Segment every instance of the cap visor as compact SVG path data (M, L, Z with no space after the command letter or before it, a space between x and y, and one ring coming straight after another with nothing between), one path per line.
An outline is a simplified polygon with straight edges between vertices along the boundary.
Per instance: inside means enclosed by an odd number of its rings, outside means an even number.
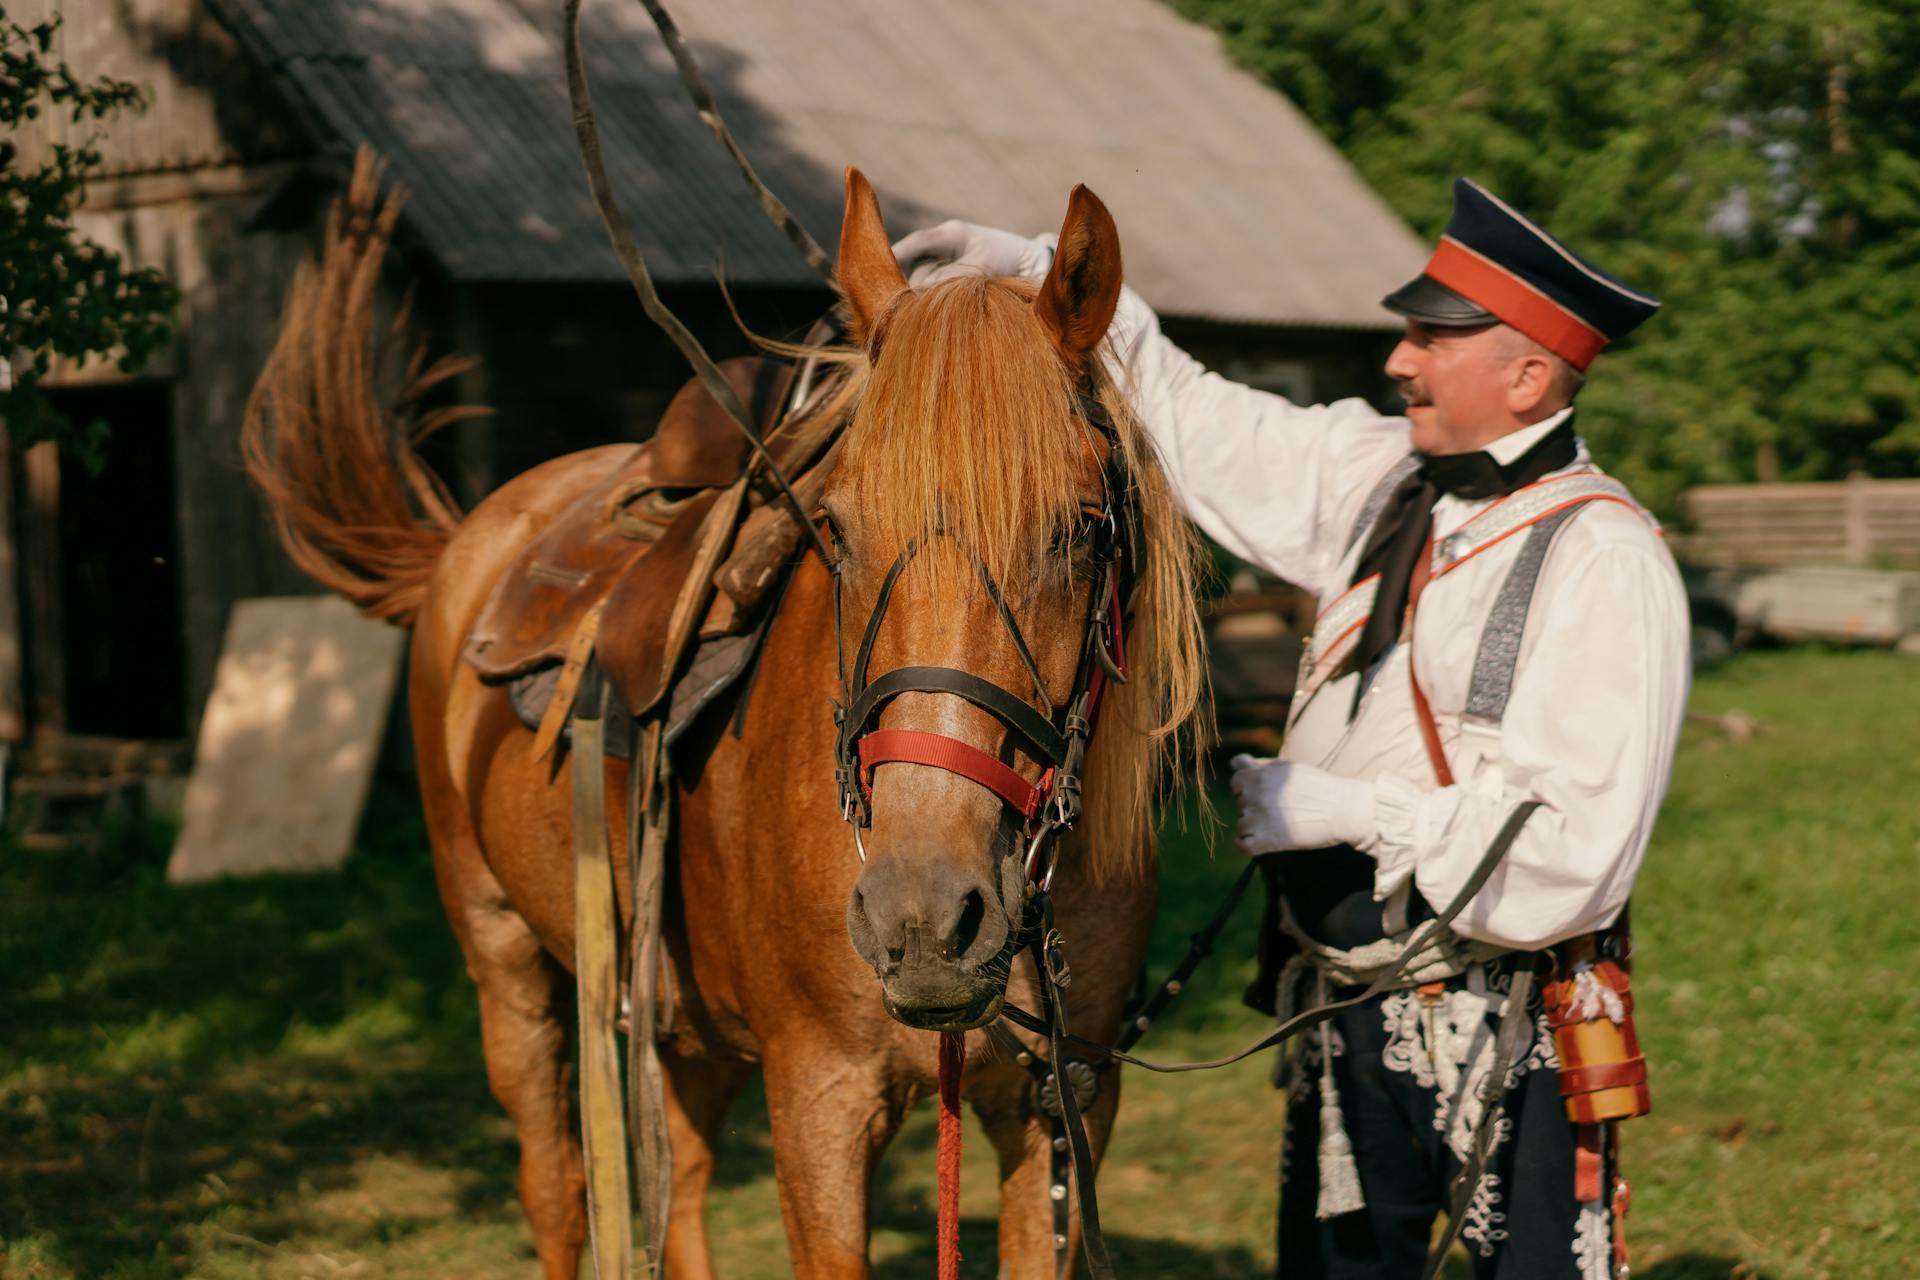
M1413 320L1432 325L1463 327L1496 323L1498 318L1484 308L1423 273L1382 299L1382 307Z

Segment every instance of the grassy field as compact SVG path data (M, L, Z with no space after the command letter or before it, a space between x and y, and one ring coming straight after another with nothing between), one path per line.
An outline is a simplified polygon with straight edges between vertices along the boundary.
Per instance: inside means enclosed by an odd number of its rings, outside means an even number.
M417 819L402 797L382 796L343 875L170 889L153 844L131 832L98 855L0 855L0 1278L531 1276L532 1254L514 1194L511 1134L484 1087L471 991L438 911ZM1884 653L1753 653L1698 681L1696 710L1750 713L1764 728L1739 743L1704 725L1692 727L1636 904L1643 1039L1654 1062L1656 1110L1625 1135L1635 1198L1630 1228L1641 1280L1920 1276L1920 872L1920 661ZM1278 1100L1257 1063L1198 1077L1127 1076L1120 1134L1102 1180L1103 1209L1125 1277L1242 1277L1270 1272ZM753 1279L786 1273L763 1112L752 1097L737 1110L719 1176L715 1224L724 1275ZM895 1148L876 1189L875 1264L884 1278L931 1274L932 1121L923 1111ZM1249 906L1216 960L1146 1047L1161 1057L1208 1054L1242 1040L1260 1024L1238 1004L1254 920ZM1234 868L1173 839L1157 960L1174 959ZM992 1276L991 1172L975 1130L963 1190L966 1275Z

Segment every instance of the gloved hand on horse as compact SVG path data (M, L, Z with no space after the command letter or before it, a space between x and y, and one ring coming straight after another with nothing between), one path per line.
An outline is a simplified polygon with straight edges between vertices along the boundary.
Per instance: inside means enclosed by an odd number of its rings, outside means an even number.
M913 286L922 287L965 273L994 277L1021 277L1037 283L1044 278L1052 263L1054 234L1032 238L955 219L910 233L891 247Z
M1371 854L1381 841L1374 810L1377 788L1373 782L1342 777L1308 764L1241 755L1232 759L1232 788L1238 810L1238 846L1248 856L1295 850L1324 848L1344 844Z

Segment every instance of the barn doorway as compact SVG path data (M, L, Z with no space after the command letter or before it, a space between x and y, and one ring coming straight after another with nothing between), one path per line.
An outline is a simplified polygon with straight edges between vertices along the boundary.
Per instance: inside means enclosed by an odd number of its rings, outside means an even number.
M28 707L38 734L177 741L186 735L184 655L169 384L146 381L55 391L50 398L81 429L103 422L109 432L97 472L68 454L38 448L25 459L19 494Z

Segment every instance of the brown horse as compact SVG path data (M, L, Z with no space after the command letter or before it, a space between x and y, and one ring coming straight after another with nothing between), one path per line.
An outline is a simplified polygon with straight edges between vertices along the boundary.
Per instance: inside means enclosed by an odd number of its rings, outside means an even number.
M676 1003L665 1060L673 1181L665 1264L674 1278L712 1274L702 1212L723 1113L756 1066L763 1073L792 1265L800 1277L867 1276L869 1176L908 1109L933 1088L937 1036L888 1017L882 1003L929 1026L981 1026L1007 996L1037 1008L1033 967L1012 949L1024 880L995 795L952 772L901 762L874 771L863 868L834 796L835 576L811 554L794 569L737 731L708 731L680 772L666 939ZM856 636L896 555L914 538L924 546L898 584L873 649L876 672L912 663L957 666L1013 691L1031 686L970 556L996 580L1050 689L1070 687L1087 615L1086 511L1099 509L1108 442L1082 416L1079 392L1091 386L1107 408L1138 487L1149 548L1127 646L1134 676L1110 694L1089 752L1085 818L1064 848L1053 892L1074 975L1066 1014L1076 1034L1111 1039L1143 954L1157 895L1150 815L1170 747L1202 702L1190 539L1139 431L1093 357L1121 287L1118 234L1098 199L1076 190L1047 282L965 279L912 291L892 257L870 188L851 170L838 270L857 345L833 355L854 408L824 506L838 546L841 605ZM439 890L478 989L488 1079L521 1139L520 1190L548 1280L574 1278L586 1225L569 1053L574 943L568 761L552 779L502 689L482 683L461 658L462 645L493 583L534 534L631 451L612 446L561 457L513 479L462 520L412 451L412 436L374 397L370 299L395 210L366 171L335 216L322 265L296 280L281 338L248 411L248 458L301 565L371 614L413 628L410 706ZM1047 1128L1035 1112L1028 1075L972 1034L964 1090L999 1156L1001 1274L1031 1280L1054 1275ZM884 708L885 726L938 732L999 753L1006 730L960 698L910 692ZM1086 1117L1094 1151L1102 1148L1118 1103L1111 1075ZM625 823L620 763L610 762L611 838ZM1011 765L1031 781L1041 764L1009 748Z

